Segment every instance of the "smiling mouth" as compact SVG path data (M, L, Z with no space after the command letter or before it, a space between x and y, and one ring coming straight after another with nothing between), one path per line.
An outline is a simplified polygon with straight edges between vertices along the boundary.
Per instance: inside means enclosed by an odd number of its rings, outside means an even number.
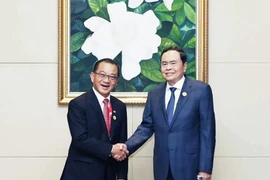
M105 88L109 88L110 86L111 85L107 85L101 84L101 86Z
M173 75L173 73L166 73L167 76L169 76Z

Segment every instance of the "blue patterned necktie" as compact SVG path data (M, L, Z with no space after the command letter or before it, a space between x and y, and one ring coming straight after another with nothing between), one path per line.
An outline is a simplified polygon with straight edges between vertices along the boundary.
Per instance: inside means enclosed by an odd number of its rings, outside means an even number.
M174 108L175 100L175 95L174 93L176 89L175 87L172 87L170 88L171 92L171 96L167 106L167 116L168 124L170 125L172 121Z

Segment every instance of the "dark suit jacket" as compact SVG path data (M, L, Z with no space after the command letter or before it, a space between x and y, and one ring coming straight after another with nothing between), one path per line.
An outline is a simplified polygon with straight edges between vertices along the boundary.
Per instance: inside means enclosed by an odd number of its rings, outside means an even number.
M155 133L154 156L154 180L166 180L168 173L169 166L170 166L172 174L175 180L196 180L197 173L200 171L206 172L211 174L212 171L215 145L215 118L213 104L212 92L210 86L200 81L191 80L186 77L176 108L171 125L168 125L167 120L165 106L165 98L166 82L160 85L149 92L143 116L142 122L133 135L126 142L129 152L132 153L135 151Z
M115 180L116 178L123 179L127 179L128 165L128 159L121 162L116 161L110 156L113 144L120 142L125 142L127 138L127 119L126 106L124 103L112 96L110 100L113 111L111 123L111 135L109 139L103 114L97 99L92 89L71 101L70 100L68 112L68 122L72 138L66 163L62 175L61 180Z

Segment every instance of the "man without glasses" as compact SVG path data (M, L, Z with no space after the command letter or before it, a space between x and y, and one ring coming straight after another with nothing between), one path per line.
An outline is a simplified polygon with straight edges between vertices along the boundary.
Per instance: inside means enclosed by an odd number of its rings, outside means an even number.
M154 180L196 180L198 174L205 180L210 180L213 166L214 153L215 147L215 118L212 92L211 87L207 84L197 80L192 80L184 75L187 68L186 55L184 51L179 47L172 46L164 49L161 55L161 72L166 82L161 84L149 92L143 115L142 121L135 132L125 143L130 153L131 154L144 144L154 133L155 138L154 151ZM121 159L117 155L114 157Z

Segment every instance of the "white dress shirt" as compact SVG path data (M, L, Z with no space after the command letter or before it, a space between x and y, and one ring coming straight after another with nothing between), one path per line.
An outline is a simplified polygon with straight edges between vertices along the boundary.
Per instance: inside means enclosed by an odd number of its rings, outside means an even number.
M98 100L101 110L103 111L104 105L103 99L104 100L105 99L100 93L96 91L94 87L92 88ZM110 103L111 105L110 100L110 95L107 97L105 97L109 100L108 105L110 108Z
M175 100L174 109L173 113L175 111L177 102L178 102L182 88L185 80L185 76L184 76L173 86L171 86L167 83L169 82L167 82L165 94L165 105L167 110L168 103L170 99L171 95L171 92L170 87L175 87L176 89L174 93L175 93Z

